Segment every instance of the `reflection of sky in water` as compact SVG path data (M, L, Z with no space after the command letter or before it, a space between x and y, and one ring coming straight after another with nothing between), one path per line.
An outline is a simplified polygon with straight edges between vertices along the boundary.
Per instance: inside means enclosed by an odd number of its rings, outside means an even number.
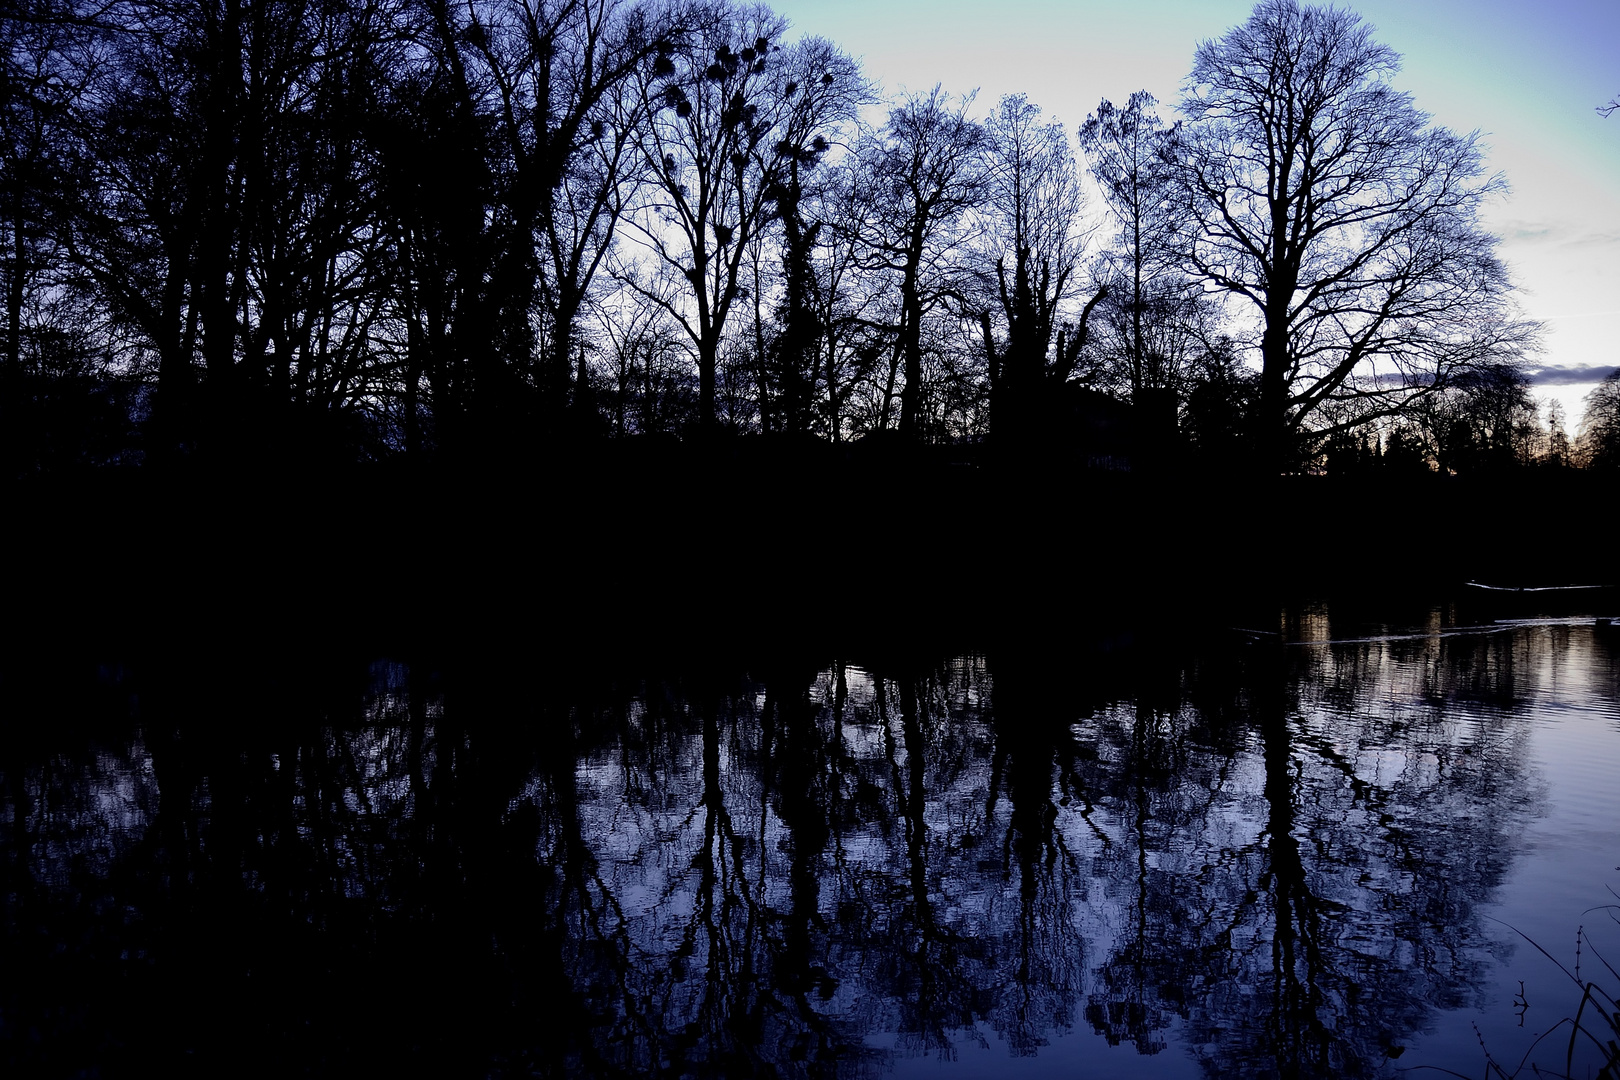
M1583 925L1608 961L1620 968L1620 929L1596 905L1619 902L1604 886L1620 888L1620 699L1616 693L1615 642L1594 642L1591 629L1551 626L1516 634L1515 660L1533 674L1520 715L1527 726L1527 755L1545 797L1524 826L1514 871L1494 896L1485 913L1536 941L1566 967L1573 967L1575 929ZM1580 995L1550 961L1504 925L1494 931L1515 948L1510 969L1501 972L1487 997L1484 1015L1473 1017L1487 1033L1494 1054L1516 1064L1536 1035L1573 1013ZM1434 1041L1462 1057L1476 1044L1464 1017L1447 1017ZM1521 978L1530 1007L1521 1028L1512 1004ZM1603 978L1601 966L1588 954L1583 976ZM1554 1063L1562 1069L1562 1048ZM1567 1034L1553 1039L1562 1047Z
M1603 889L1620 877L1620 707L1616 700L1613 649L1594 641L1589 622L1535 621L1482 633L1447 631L1451 645L1486 649L1447 673L1439 633L1368 642L1366 648L1336 645L1325 613L1308 613L1285 629L1321 676L1332 700L1335 675L1354 674L1354 703L1302 703L1298 729L1353 764L1356 777L1385 790L1412 789L1437 830L1495 815L1491 826L1513 855L1509 871L1478 911L1488 917L1495 958L1466 1008L1438 1012L1412 1037L1399 1065L1443 1065L1471 1075L1483 1066L1476 1025L1495 1056L1512 1069L1537 1036L1573 1013L1580 995L1554 965L1513 931L1523 931L1568 967L1574 964L1574 929L1583 924L1611 961L1620 953L1620 937L1608 915L1591 908L1613 898ZM1011 1072L1089 1076L1130 1075L1177 1076L1198 1072L1192 1056L1170 1053L1144 1058L1123 1055L1085 1032L1068 1032L1033 1061L1014 1055L988 1031L957 1044L960 1068L940 1071L922 1062L901 1062L899 1075L991 1076ZM1511 781L1521 797L1504 806L1446 782L1455 757L1492 752L1494 743L1528 767ZM1425 718L1442 717L1442 753L1407 746L1398 733ZM1407 941L1390 956L1399 966L1421 967L1433 958L1414 955ZM1512 1004L1522 978L1532 1007L1522 1028ZM1393 944L1379 935L1351 935L1361 948L1376 949ZM1476 700L1471 692L1493 686L1512 702ZM1561 1068L1567 1028L1556 1039L1557 1052L1539 1056ZM1183 1024L1171 1022L1169 1044L1185 1043ZM1388 742L1366 741L1369 726L1391 732ZM1201 857L1181 840L1184 871ZM1232 776L1234 784L1254 791L1260 779ZM1408 891L1417 884L1397 873L1394 891ZM1606 974L1589 952L1584 974ZM1100 953L1112 946L1101 935L1091 938ZM871 1045L888 1045L886 1036L872 1035ZM1232 851L1240 829L1224 845Z
M847 667L788 681L741 681L702 697L639 683L552 716L572 733L511 742L484 757L444 689L400 664L375 664L357 722L200 759L185 809L189 855L161 847L159 780L177 745L138 738L6 768L5 839L59 906L101 890L111 898L142 865L209 856L220 821L235 821L249 839L223 879L279 896L277 875L299 864L298 904L351 904L375 925L413 910L435 919L432 865L470 875L490 850L525 859L504 837L524 837L547 892L521 918L556 937L597 1025L563 1033L632 1072L681 1055L699 1072L738 1053L792 1072L825 1053L851 1073L886 1063L901 1075L1252 1075L1293 1063L1348 1075L1435 1064L1471 1074L1482 1065L1474 1023L1500 1058L1516 1061L1534 1035L1572 1010L1575 999L1553 965L1500 924L1514 924L1569 964L1576 925L1620 939L1589 913L1620 877L1620 729L1614 642L1581 625L1543 622L1464 633L1437 616L1415 632L1341 633L1319 608L1181 657L964 658L896 675ZM214 801L243 791L268 792L264 822ZM1521 978L1532 1006L1521 1030L1511 1003Z
M1294 836L1321 856L1308 878L1313 897L1332 906L1337 946L1424 979L1432 946L1387 911L1389 899L1433 887L1434 864L1413 858L1410 848L1426 843L1447 855L1446 836L1469 831L1499 851L1456 850L1458 877L1469 876L1463 861L1524 852L1518 876L1551 881L1537 870L1542 855L1523 829L1582 819L1598 841L1612 822L1613 730L1580 727L1577 714L1612 718L1613 706L1597 707L1589 630L1537 625L1508 633L1428 635L1334 645L1326 613L1309 613L1288 628L1305 653L1299 664L1313 676L1292 712L1293 764L1307 783ZM1263 750L1252 737L1233 754L1180 760L1182 784L1152 791L1145 816L1131 817L1129 800L1076 798L1059 783L1052 793L1054 846L1078 871L1064 882L1068 905L1061 913L1090 964L1127 948L1142 884L1121 873L1120 852L1135 849L1139 872L1172 880L1206 877L1263 844L1267 823ZM952 776L931 776L923 816L933 857L948 864L926 892L934 917L968 940L985 938L1006 925L1020 887L1004 856L976 849L1012 828L1006 810L986 803L985 760ZM695 901L675 899L703 839L689 810L654 823L587 831L625 892L640 897L661 896L673 921L689 917ZM718 760L734 829L750 838L763 903L788 906L780 855L792 843L730 743ZM852 670L842 747L854 765L908 767L898 707L890 701L886 725L875 721L876 693L871 678ZM821 916L831 918L841 890L853 891L862 874L903 876L900 836L871 829L843 837L818 899ZM952 717L953 738L988 751L996 741L977 699L987 674L953 694L945 678L932 714ZM979 1023L949 1032L942 1044L919 1047L899 1033L865 1035L866 1046L900 1048L904 1059L985 1053L1001 1039L993 1026ZM1142 726L1130 702L1112 705L1069 727L1076 744L1109 749L1113 732ZM700 802L701 746L693 737L674 758L666 796L674 807L689 808ZM1607 740L1607 754L1587 754L1560 785L1522 768L1528 754L1545 771L1546 731L1558 732L1563 757L1580 760L1593 736ZM581 770L603 802L626 785L606 755ZM1336 829L1364 837L1385 832L1384 850L1334 851ZM1227 945L1236 953L1265 943L1265 927L1233 926ZM653 883L645 870L649 828L663 830L665 858ZM1071 1021L1034 1041L1083 1045L1090 1034ZM1132 1061L1133 1071L1182 1072L1180 1054ZM1457 902L1440 889L1436 901L1447 916L1487 897L1483 891ZM1162 1041L1176 1042L1183 1024L1171 1013L1160 1017ZM1088 970L1071 988L1082 998L1097 994L1097 973ZM1574 870L1562 885L1592 893L1592 875ZM1027 1064L1044 1073L1066 1055L1053 1052ZM1486 939L1443 943L1487 955ZM1498 866L1478 876L1479 890L1496 885ZM1175 717L1147 722L1173 737ZM1470 770L1473 761L1495 762L1497 771ZM826 677L818 683L823 708L831 694ZM1429 972L1440 983L1458 971ZM652 908L638 906L633 917L653 916ZM1476 1000L1495 1001L1484 987Z

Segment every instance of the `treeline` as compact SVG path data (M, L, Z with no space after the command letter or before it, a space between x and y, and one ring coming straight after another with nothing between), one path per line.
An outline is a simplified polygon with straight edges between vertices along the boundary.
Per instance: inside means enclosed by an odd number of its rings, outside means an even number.
M1388 82L1398 62L1350 13L1266 0L1246 24L1199 48L1178 123L1161 118L1149 94L1101 105L1072 131L1020 95L987 106L940 89L889 100L833 42L797 36L768 7L717 0L16 0L0 19L0 282L5 298L0 418L11 475L70 465L233 459L491 461L590 438L768 433L809 440L987 444L1011 450L1077 449L1093 461L1145 455L1299 469L1355 458L1454 472L1525 456L1526 357L1537 345L1477 211L1500 190L1474 139L1437 128Z

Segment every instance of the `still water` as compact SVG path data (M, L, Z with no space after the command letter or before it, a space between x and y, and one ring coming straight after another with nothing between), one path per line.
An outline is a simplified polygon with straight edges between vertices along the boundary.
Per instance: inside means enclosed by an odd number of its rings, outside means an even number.
M5 907L0 1062L13 1075L232 1075L923 1076L1427 1076L1563 1069L1584 981L1617 994L1620 878L1620 635L1585 618L1461 626L1443 609L1407 626L1346 628L1310 609L1264 626L1245 625L1174 642L1095 637L1083 646L881 663L821 656L745 670L721 666L655 671L546 660L478 668L384 659L298 671L245 658L190 666L102 666L91 676L8 673L0 783ZM1574 1046L1573 1076L1595 1074L1615 1033L1589 1004Z

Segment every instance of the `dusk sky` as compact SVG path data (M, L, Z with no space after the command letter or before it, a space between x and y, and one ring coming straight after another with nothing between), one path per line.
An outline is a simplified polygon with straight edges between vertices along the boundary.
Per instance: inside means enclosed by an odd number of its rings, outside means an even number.
M1536 393L1563 400L1573 429L1593 376L1563 369L1609 369L1620 363L1620 113L1604 120L1594 108L1620 94L1620 3L1615 0L1357 0L1347 5L1375 27L1376 37L1405 58L1396 84L1412 94L1417 106L1453 130L1483 132L1492 169L1505 173L1513 194L1491 208L1486 221L1499 233L1527 315L1546 322L1546 348ZM930 89L937 82L956 94L978 88L981 114L1004 93L1022 92L1073 131L1104 96L1120 104L1139 88L1160 98L1162 118L1170 119L1196 45L1246 19L1253 5L1239 0L1137 0L1128 4L1095 0L1015 0L997 5L961 0L780 0L771 6L792 20L796 33L826 36L863 61L867 73L889 92Z

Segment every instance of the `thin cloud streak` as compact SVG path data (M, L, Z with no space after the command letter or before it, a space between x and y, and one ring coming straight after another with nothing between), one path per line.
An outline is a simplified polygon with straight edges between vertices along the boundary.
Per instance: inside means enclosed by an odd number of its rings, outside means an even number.
M1616 365L1589 366L1546 365L1529 370L1529 378L1532 385L1541 386L1573 385L1600 382L1620 370Z

